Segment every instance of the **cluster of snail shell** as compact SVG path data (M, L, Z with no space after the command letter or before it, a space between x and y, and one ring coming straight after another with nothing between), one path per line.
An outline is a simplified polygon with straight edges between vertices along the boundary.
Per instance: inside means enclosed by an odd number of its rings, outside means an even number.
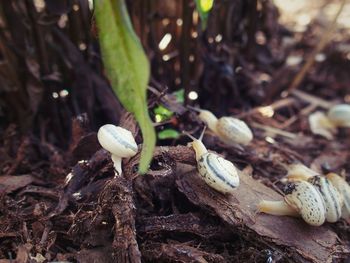
M188 135L193 141L192 146L195 151L198 171L203 180L211 187L217 191L224 194L231 193L239 186L239 171L233 163L223 158L217 154L208 151L202 141L202 139L205 129L204 129L199 139L194 138L190 135ZM229 146L243 145L247 145L253 140L253 133L245 122L233 117L222 117L218 119L214 114L207 110L191 108L199 112L198 118L204 122L213 133L225 144Z
M274 201L262 200L258 205L258 211L264 213L275 215L301 216L309 225L319 226L326 222L336 222L341 218L350 219L350 186L343 178L336 174L332 173L322 176L305 166L300 164L295 165L290 165L287 167L288 173L286 177L288 182L284 190L285 195L283 201ZM199 139L187 134L192 140L191 144L195 152L198 172L202 179L211 187L217 191L226 194L233 193L239 185L240 181L239 176L239 171L233 163L223 158L218 154L208 151L202 141L205 128ZM122 158L129 158L135 155L138 150L137 145L130 131L112 124L108 124L101 127L97 134L98 139L102 147L110 153L116 172L116 176L121 175L122 171L121 162ZM249 144L253 138L253 133L245 122L233 117L222 117L218 119L214 114L209 111L200 109L195 110L199 112L198 116L221 141L229 146L233 146L238 144L245 145ZM330 127L350 127L350 105L345 105L341 104L333 107L328 111L327 116L323 118L322 125L318 125L324 127L324 123Z
M322 112L318 111L314 113L309 116L309 123L312 133L320 135L330 140L334 138L338 128L350 128L350 105L346 104L339 104L330 108L327 113Z
M269 214L281 216L283 215L296 216L301 216L304 221L309 224L315 226L319 226L326 222L335 223L341 218L350 219L350 186L342 177L334 173L330 173L325 176L320 175L316 172L307 167L302 164L293 164L286 167L289 173L285 176L288 182L284 189L284 200L280 201L272 201L262 200L258 205L258 211Z
M200 176L209 186L222 193L232 193L239 185L239 181L238 170L233 163L223 158L217 154L208 151L202 141L202 139L205 129L198 140L189 134L187 135L193 140L192 145L196 155L197 166ZM130 131L120 127L110 124L102 125L97 134L98 140L102 147L110 153L116 172L116 176L121 175L122 171L121 162L122 158L129 158L133 156L137 153L137 145ZM239 144L246 145L253 139L253 134L247 125L242 121L236 118L230 117L224 117L217 119L214 114L206 110L197 110L199 113L199 117L220 140L226 144L231 145L235 145Z

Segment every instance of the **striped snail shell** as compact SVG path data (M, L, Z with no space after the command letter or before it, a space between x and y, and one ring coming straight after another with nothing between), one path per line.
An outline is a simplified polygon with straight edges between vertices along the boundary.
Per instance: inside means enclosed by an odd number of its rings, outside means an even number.
M333 223L339 220L342 214L343 199L342 197L338 191L327 178L316 175L316 176L311 177L308 181L319 191L324 201L325 206L326 210L326 221L332 223Z
M350 127L350 105L348 104L339 104L330 108L327 114L327 116L332 123L337 127Z
M295 164L287 165L287 169L288 173L286 177L289 181L298 181L302 180L310 182L319 192L323 199L326 210L326 221L332 223L338 221L341 216L341 210L343 203L343 199L339 192L327 178L319 175L317 172L300 163Z
M209 153L201 140L204 133L204 129L201 136L199 140L192 136L188 134L188 135L193 141L192 146L195 151L198 171L201 177L209 186L222 193L232 193L239 185L239 179L238 170L233 163L229 161L214 153Z
M199 117L202 121L208 125L209 129L215 133L219 138L223 142L228 145L242 144L245 145L249 144L253 138L253 133L244 121L238 119L233 117L222 117L218 119L213 113L207 110L201 110L195 109L199 111Z
M233 143L239 143L237 144L247 145L252 141L253 137L252 131L250 129L245 122L236 118L230 117L221 117L218 121L216 127L217 125L217 133L221 140L229 145Z
M111 157L115 168L119 175L122 173L121 162L121 158L129 158L133 156L137 153L138 149L135 140L130 131L121 127L110 124L105 125L101 126L97 134L98 140L102 147L106 150L111 153Z
M349 219L350 217L350 187L346 180L337 174L333 173L330 173L325 176L331 181L332 184L338 191L342 197L344 202L342 209L342 215L341 217L345 219Z
M326 212L323 199L318 191L313 185L306 181L295 181L287 184L284 189L284 200L280 201L274 201L262 200L258 205L258 211L264 213L280 216L286 215L291 216L301 216L305 222L313 226L318 226L322 225L325 221L325 212Z

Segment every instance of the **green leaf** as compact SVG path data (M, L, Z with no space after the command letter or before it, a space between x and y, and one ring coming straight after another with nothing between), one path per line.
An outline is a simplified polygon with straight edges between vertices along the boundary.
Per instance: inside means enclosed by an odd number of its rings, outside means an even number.
M155 108L154 107L154 112L155 114L160 116L160 121L164 121L170 118L174 113L168 109L161 105L160 105Z
M202 29L205 30L207 26L207 22L209 14L213 6L214 2L214 0L195 0L197 10L201 19Z
M143 144L139 169L139 173L145 173L148 169L149 164L152 159L156 138L154 129L148 113L146 93L147 85L149 80L150 70L149 62L138 38L133 29L126 7L125 0L99 0L95 2L95 11L97 24L99 31L99 39L104 65L114 91L123 105L128 111L133 113L140 126L143 137Z
M159 132L158 133L158 138L162 140L167 139L175 139L179 138L180 134L179 132L173 129L165 129Z
M178 103L182 103L183 105L184 101L184 95L185 97L184 93L185 95L184 89L180 89L174 92L173 93L174 96L175 94L176 100Z

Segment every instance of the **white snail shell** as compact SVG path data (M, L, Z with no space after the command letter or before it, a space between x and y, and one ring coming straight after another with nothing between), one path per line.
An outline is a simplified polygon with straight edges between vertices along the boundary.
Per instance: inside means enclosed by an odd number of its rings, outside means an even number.
M304 181L297 182L293 182L286 185L285 192L285 202L299 212L304 221L311 225L316 226L322 225L325 221L325 209L324 202L321 196L314 186L308 182Z
M123 158L128 158L133 156L137 153L138 149L135 140L130 131L121 127L110 124L105 125L101 126L97 134L98 140L102 147L108 151L113 155Z
M338 104L340 105L336 105L330 108L327 114L327 116L331 122L333 122L335 126L340 127L350 127L350 105L348 104Z
M203 179L209 186L222 193L232 193L239 185L239 177L237 168L230 161L226 160L218 155L214 153L209 153L204 145L200 139L198 140L192 137L191 138L193 139L192 146L195 151L196 155L197 166L199 173Z
M346 180L344 179L340 176L334 173L328 173L326 177L330 180L332 184L338 191L342 197L344 202L342 209L342 215L341 217L345 219L349 219L350 217L350 187Z
M199 110L200 114L199 113L199 118L208 125L209 129L213 131L219 138L220 140L229 145L241 144L246 145L250 143L253 138L253 134L252 132L245 122L233 117L221 117L219 120L212 112L205 110Z
M245 145L249 144L252 141L253 137L252 131L249 128L245 122L236 118L230 117L222 117L218 120L217 125L217 133L223 142L229 144L233 142Z
M288 180L294 180L292 179L303 180L307 180L310 178L319 174L315 171L309 168L303 164L301 163L292 163L294 164L284 165L287 170L288 174L286 176Z
M97 134L98 140L102 147L106 150L111 153L111 157L116 171L116 175L121 175L122 172L121 161L122 158L129 158L135 155L138 150L137 145L131 132L121 127L110 124L106 124L101 127L100 128Z
M326 221L332 223L333 223L339 220L342 214L343 199L339 192L338 191L327 178L316 175L309 179L308 181L317 188L321 195L324 201L324 203L326 210Z
M323 112L317 111L309 116L309 123L311 132L314 134L320 135L330 140L334 139L334 135L337 132L336 127L333 123Z

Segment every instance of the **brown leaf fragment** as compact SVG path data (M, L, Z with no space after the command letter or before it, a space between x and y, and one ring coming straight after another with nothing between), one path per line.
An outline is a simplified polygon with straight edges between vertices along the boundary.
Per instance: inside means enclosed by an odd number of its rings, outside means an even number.
M180 191L185 194L191 202L201 207L218 216L226 223L234 227L244 236L253 235L258 242L269 243L273 246L282 246L296 262L300 262L300 258L309 262L332 262L332 257L344 257L344 254L349 254L349 250L340 244L338 236L326 226L318 227L313 227L308 225L300 219L283 216L275 216L257 213L257 205L259 201L263 199L272 200L281 200L282 198L279 194L257 181L246 175L241 174L240 178L241 180L236 192L230 196L226 196L219 193L207 186L202 180L195 169L186 173L188 166L182 165L178 165L178 178L176 182Z
M10 175L3 175L5 176L0 176L0 195L3 194L7 194L17 190L26 186L30 184L35 180L33 176L29 175L14 176Z

